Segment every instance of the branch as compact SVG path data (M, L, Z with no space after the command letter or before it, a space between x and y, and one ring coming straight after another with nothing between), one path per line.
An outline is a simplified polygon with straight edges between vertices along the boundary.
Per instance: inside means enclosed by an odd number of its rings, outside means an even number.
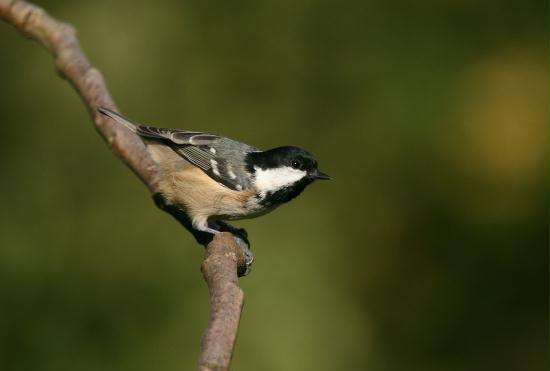
M235 240L232 234L224 232L217 235L207 249L205 258L201 267L203 275L209 287L211 295L211 313L208 326L202 340L202 352L199 363L199 371L212 371L229 370L232 353L235 342L244 299L244 294L238 285L237 268L245 263L245 257L242 249L234 248Z
M99 113L96 108L101 106L118 111L102 75L89 61L80 47L75 30L71 25L56 20L41 8L21 0L0 0L0 19L12 25L23 34L45 46L52 55L59 74L70 82L82 99L99 133L109 145L111 150L134 171L156 197L162 194L159 184L160 173L156 164L148 153L144 144L138 136ZM202 272L211 292L211 317L202 342L202 353L200 359L200 370L228 370L238 329L238 325L243 303L243 292L238 286L237 271L245 269L245 259L242 251L230 233L222 233L207 245L205 260L202 265ZM182 222L177 213L166 210Z
M93 67L79 46L75 30L71 25L60 22L48 15L43 9L24 1L0 0L0 18L14 27L28 37L37 41L46 47L53 56L58 73L71 83L84 102L97 130L110 146L111 150L129 166L142 180L152 192L158 191L158 173L157 168L146 150L142 141L134 134L99 113L97 107L102 106L116 110L115 106L101 73Z

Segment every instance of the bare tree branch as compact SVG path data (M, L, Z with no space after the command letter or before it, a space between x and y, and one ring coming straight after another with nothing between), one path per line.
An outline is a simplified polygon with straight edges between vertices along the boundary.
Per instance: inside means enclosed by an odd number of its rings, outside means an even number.
M155 196L161 194L158 168L139 137L98 112L97 107L104 107L117 110L101 73L89 61L80 47L75 30L71 25L56 20L41 8L21 0L0 0L0 19L12 25L23 34L45 46L54 58L56 67L61 76L71 83L85 104L96 128L109 145L112 151L133 170ZM237 271L245 266L244 254L230 233L220 233L207 247L206 256L202 266L202 272L211 292L211 317L202 342L202 352L199 364L200 370L228 370L235 342L244 296L242 291L238 286ZM161 207L181 221L173 210ZM162 203L156 202L160 207Z
M229 233L219 233L209 246L201 268L203 275L210 289L211 295L211 314L209 324L202 340L202 352L199 363L199 371L209 371L228 370L232 356L232 352L236 339L238 327L245 295L238 285L237 268L245 263L245 257L242 249L232 250L231 246L235 241L233 236Z
M91 65L79 45L74 28L68 24L60 22L48 15L43 9L24 1L0 0L0 18L6 22L11 24L22 33L44 45L54 57L56 67L59 73L70 82L83 100L94 122L96 128L110 146L112 151L117 155L139 176L152 192L156 192L158 188L158 174L156 166L148 154L142 141L133 133L97 112L97 107L102 106L117 110L111 97L101 73Z

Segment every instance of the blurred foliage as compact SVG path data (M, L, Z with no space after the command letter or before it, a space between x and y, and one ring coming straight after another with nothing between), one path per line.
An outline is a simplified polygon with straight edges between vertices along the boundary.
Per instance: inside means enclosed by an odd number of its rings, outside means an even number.
M334 180L313 185L299 199L262 218L237 224L249 229L257 259L252 276L240 280L247 296L233 368L240 370L547 370L548 252L548 3L537 1L310 1L269 0L261 1L50 1L39 1L50 13L75 25L88 56L105 75L117 103L127 116L154 125L202 130L236 138L266 148L290 143L308 148ZM105 147L73 89L55 74L51 56L4 24L0 24L1 125L0 245L0 370L189 370L195 368L200 338L208 317L208 292L199 272L202 251L172 218L156 209L145 188Z

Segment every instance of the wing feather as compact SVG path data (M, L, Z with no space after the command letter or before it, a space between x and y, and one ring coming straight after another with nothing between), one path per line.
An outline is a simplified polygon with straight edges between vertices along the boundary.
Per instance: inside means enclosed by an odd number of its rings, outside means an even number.
M152 126L137 125L136 133L141 136L152 138L169 140L175 144L184 145L186 144L191 145L207 145L220 138L219 136L209 134L201 132L189 131L174 129L152 127Z
M115 120L142 137L163 141L182 157L201 169L212 178L222 184L234 190L239 190L243 188L237 181L230 166L228 167L225 159L216 156L215 142L223 137L202 132L190 131L177 129L161 128L145 125L141 125L134 122L116 112L106 108L100 107L99 111Z
M239 183L234 174L228 165L226 160L217 156L210 151L210 147L204 146L183 145L171 146L176 152L196 166L203 170L205 173L218 182L233 190L242 190L243 186Z

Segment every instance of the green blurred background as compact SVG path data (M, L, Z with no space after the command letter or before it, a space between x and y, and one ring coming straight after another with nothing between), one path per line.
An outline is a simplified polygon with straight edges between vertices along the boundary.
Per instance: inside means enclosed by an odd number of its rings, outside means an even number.
M388 371L429 370L547 370L548 252L548 4L541 1L313 1L309 0L217 1L79 1L39 1L52 15L76 25L82 45L93 63L102 71L121 110L133 119L161 126L187 128L225 135L266 148L290 143L308 148L334 180L313 185L297 200L260 219L235 223L248 229L257 259L252 275L241 280L246 299L233 365L235 370L365 370ZM83 105L68 83L58 78L47 51L0 23L0 165L0 370L194 370L201 336L208 319L208 293L199 271L203 249L169 216L156 209L144 185L110 153L94 129Z

